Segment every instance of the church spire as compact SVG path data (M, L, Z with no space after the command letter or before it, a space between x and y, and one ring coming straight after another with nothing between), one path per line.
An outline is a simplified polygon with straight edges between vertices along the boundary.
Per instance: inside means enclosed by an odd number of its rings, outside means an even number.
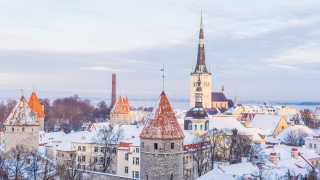
M201 12L200 27L199 36L198 53L197 58L197 62L196 67L194 73L208 73L208 71L205 62L205 55L204 38L203 22L203 18L202 11Z

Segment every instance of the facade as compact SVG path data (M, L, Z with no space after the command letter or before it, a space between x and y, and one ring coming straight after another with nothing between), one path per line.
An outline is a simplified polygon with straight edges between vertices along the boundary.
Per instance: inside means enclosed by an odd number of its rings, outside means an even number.
M39 145L39 135L40 125L36 115L30 108L26 99L22 96L6 120L4 124L4 131L3 135L4 149L6 152L19 146L23 146L25 148L29 150L36 150Z
M112 124L133 124L134 122L134 116L130 109L130 106L127 98L119 96L121 97L117 100L110 113L110 119Z
M183 180L183 146L184 134L182 130L179 125L174 112L165 93L163 91L160 96L160 101L158 106L155 111L153 118L149 120L143 129L140 135L141 159L141 168L142 170L140 178L142 180Z
M277 125L274 130L272 135L274 136L272 137L276 137L277 136L282 132L289 126L286 118L287 117L281 116Z
M96 143L80 142L74 142L72 143L74 148L75 148L76 154L77 167L80 169L87 170L99 171L103 170L104 155L103 150L104 152L104 148L103 146ZM112 147L112 162L110 162L110 165L108 169L108 172L114 174L116 173L117 151L116 146L115 144L113 149Z
M221 92L212 92L212 96L210 97L212 97L211 101L212 105L211 106L212 108L216 108L220 110L227 110L229 107L229 101L224 94L223 91Z
M184 119L184 130L193 131L191 132L195 135L200 136L204 134L208 131L209 127L209 117L206 110L203 106L203 93L201 85L201 77L202 76L198 75L198 80L196 84L195 101L195 106L188 111Z
M140 149L139 145L135 145L132 143L124 142L120 142L119 146L118 144L117 157L117 175L124 177L133 178L140 178Z

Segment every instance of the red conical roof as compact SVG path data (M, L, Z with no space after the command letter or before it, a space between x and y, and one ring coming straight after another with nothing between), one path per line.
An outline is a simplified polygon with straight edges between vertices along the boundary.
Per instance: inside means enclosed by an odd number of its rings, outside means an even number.
M182 130L175 116L175 114L173 110L165 93L163 92L162 91L160 98L159 104L157 108L155 111L154 117L147 122L140 135L140 138L145 139L183 139L184 135Z
M41 105L40 101L37 96L35 92L32 92L32 95L30 96L29 103L28 101L29 106L34 113L36 113L38 118L43 118L45 116L42 105Z

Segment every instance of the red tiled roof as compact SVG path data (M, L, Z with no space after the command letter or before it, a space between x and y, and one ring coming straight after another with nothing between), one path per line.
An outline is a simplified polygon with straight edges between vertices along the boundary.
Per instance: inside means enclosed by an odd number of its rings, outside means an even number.
M163 91L160 96L160 101L158 106L155 111L154 117L147 122L140 135L140 138L147 139L183 139L184 135L182 130L175 116L175 114L173 110L165 93Z
M32 96L31 94L29 101L28 100L28 104L31 110L35 113L36 113L38 118L43 118L45 115L41 104L40 101L37 96L35 92L32 92Z
M112 109L112 113L126 114L130 112L130 107L128 101L128 99L120 96L118 100L117 99L116 103Z

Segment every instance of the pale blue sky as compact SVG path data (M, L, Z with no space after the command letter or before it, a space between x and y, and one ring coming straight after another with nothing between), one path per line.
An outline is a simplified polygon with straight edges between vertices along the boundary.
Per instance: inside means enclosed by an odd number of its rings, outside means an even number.
M223 84L230 98L237 96L241 100L311 100L320 101L319 91L320 73L320 0L243 0L239 1L229 0L184 0L176 1L168 0L156 1L142 0L138 1L76 0L59 1L55 0L30 0L26 1L10 0L0 0L0 97L20 96L19 89L37 89L42 96L65 96L77 93L81 96L109 96L111 73L117 71L119 94L126 95L130 98L149 97L157 97L161 89L161 74L159 70L164 63L167 71L166 89L170 97L181 98L188 98L189 90L190 71L196 60L197 36L199 27L200 9L204 9L207 66L213 71L213 87L218 91Z

